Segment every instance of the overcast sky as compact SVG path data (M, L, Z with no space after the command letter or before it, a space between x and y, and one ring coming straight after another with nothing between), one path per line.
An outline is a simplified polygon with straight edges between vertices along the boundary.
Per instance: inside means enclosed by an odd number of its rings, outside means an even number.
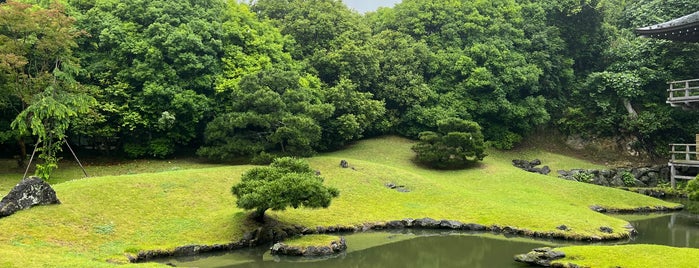
M351 8L356 10L360 12L360 13L364 13L368 11L375 11L379 7L393 7L397 3L401 2L401 0L343 0L344 3Z

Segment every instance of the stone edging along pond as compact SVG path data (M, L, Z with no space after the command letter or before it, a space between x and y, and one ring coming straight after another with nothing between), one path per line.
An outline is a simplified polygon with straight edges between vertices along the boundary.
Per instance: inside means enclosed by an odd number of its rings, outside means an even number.
M586 241L596 242L600 241L625 239L635 235L636 231L631 225L626 226L626 232L616 232L608 227L600 226L600 231L606 234L602 236L587 236L579 237L567 232L569 230L564 224L557 227L558 231L545 232L522 229L516 227L495 225L488 226L472 223L463 223L451 220L437 220L430 218L413 219L408 217L407 219L375 223L368 223L352 226L335 226L310 228L296 225L285 225L277 223L267 224L244 234L241 240L225 244L203 245L187 245L178 247L172 250L154 250L140 251L137 255L125 254L130 262L145 262L157 258L183 256L190 256L207 252L225 251L258 246L268 243L280 241L291 236L345 232L362 232L376 230L422 229L446 230L480 232L489 232L498 234L524 236L534 238L556 239ZM630 212L656 212L682 210L682 206L673 208L665 207L647 207L625 210L605 209L597 205L590 208L599 212L625 213Z

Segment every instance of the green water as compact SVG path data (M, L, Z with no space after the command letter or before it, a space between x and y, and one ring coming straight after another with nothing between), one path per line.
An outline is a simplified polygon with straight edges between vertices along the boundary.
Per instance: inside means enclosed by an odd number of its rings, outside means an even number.
M527 267L512 260L514 255L528 252L534 248L544 246L563 246L566 241L549 241L518 237L506 237L502 235L486 234L443 233L438 231L420 231L404 230L400 232L376 232L352 234L346 235L348 251L340 255L322 259L271 256L268 252L269 246L224 253L219 253L192 257L176 258L158 261L162 263L170 263L180 267L301 267L307 268L316 267L480 267ZM640 234L633 239L628 241L617 241L612 244L657 244L670 246L699 248L699 216L688 212L680 212L669 214L621 215L617 217L630 221Z
M263 247L224 254L220 254L197 257L177 258L161 261L179 266L196 267L302 267L306 268L321 267L454 267L528 267L512 261L514 255L523 253L537 247L553 245L544 241L521 239L508 239L502 236L485 235L431 234L402 234L379 232L378 233L356 234L345 236L348 244L348 251L340 255L321 259L271 256L268 252L268 247Z

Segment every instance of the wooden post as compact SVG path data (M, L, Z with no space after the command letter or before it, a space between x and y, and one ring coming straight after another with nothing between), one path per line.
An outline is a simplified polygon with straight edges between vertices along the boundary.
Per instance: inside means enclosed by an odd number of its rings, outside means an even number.
M670 164L670 169L671 181L671 185L672 189L676 189L676 183L675 179L676 171L675 166L672 164Z

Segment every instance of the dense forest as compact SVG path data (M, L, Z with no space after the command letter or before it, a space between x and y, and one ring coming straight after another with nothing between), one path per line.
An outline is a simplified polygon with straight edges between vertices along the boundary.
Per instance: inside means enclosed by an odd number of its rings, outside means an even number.
M541 128L587 138L613 138L649 156L664 156L668 142L690 141L699 130L699 114L672 108L665 104L667 81L699 78L699 45L637 37L632 30L698 11L697 0L494 0L405 0L395 6L360 15L338 0L260 0L243 3L233 0L188 0L180 1L142 0L0 1L0 145L4 154L27 155L38 142L45 169L50 170L65 142L82 149L92 148L100 153L133 157L167 157L180 152L190 152L215 161L247 159L264 162L280 155L305 156L338 148L364 137L392 134L415 138L423 131L437 131L438 121L460 119L478 123L489 146L510 149L535 130Z

